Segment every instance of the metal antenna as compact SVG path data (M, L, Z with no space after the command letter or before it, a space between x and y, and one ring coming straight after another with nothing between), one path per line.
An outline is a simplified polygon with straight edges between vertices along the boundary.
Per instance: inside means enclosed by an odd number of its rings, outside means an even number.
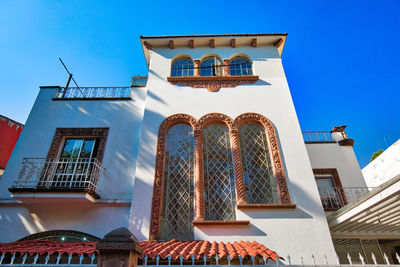
M72 78L72 80L75 84L78 89L84 98L85 96L82 91L73 77L73 74L70 73L68 69L60 57L59 59L60 61L63 66L69 75L69 77L66 84L62 97L64 98L66 92L69 86L69 84L71 80Z

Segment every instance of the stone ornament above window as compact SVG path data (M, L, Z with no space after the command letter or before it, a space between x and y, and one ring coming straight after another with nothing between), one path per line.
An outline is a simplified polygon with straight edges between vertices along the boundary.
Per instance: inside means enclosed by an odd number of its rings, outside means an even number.
M259 80L259 76L253 75L252 64L251 60L244 56L221 60L217 55L209 55L211 56L204 57L203 60L193 60L188 56L183 56L179 57L172 62L171 69L171 76L166 78L170 83L176 85L188 86L194 88L205 88L211 92L217 92L221 87L232 88L244 84L252 84Z

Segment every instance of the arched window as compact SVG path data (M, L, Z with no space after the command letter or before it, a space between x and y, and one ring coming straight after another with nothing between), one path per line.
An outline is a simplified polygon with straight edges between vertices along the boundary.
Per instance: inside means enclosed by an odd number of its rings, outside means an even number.
M193 72L194 66L192 59L191 59L188 57L183 57L175 60L172 65L171 72L171 76L179 77L188 76L193 76Z
M245 57L234 57L230 62L230 75L234 76L245 75L252 75L252 64L250 60Z
M239 132L240 136L240 144L242 163L244 185L245 183L246 196L248 204L275 204L280 203L279 196L277 190L276 180L274 176L273 167L265 129L260 123L249 122L242 125Z
M202 60L201 64L201 68L200 75L203 76L218 76L222 75L223 71L223 69L221 59L220 59L216 56L209 56Z
M25 237L19 240L20 241L31 240L48 240L60 242L81 242L98 241L101 239L91 235L81 232L69 230L52 230L50 231L46 231L33 234Z
M204 177L205 216L205 220L235 220L235 211L236 201L234 179L234 174L232 157L228 127L221 123L211 123L204 128L203 133L203 155Z
M163 198L161 218L161 239L166 240L176 238L183 240L193 240L193 229L192 222L194 218L194 206L193 202L194 188L193 182L194 170L194 139L192 127L186 124L179 123L174 125L169 128L166 136L165 151L164 177Z

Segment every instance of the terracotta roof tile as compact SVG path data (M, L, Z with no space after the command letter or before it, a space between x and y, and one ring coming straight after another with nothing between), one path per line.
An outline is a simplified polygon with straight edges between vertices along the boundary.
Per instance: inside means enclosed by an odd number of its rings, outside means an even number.
M202 241L181 241L175 239L168 241L141 241L140 244L143 250L140 260L146 256L149 258L155 258L158 254L161 259L167 259L170 255L172 260L178 260L181 256L185 260L189 260L193 257L197 260L201 260L205 256L208 258L214 258L217 254L220 259L228 256L232 259L240 256L243 258L247 256L254 257L259 256L276 261L277 254L263 245L255 241L251 242L247 241L243 241L230 243ZM96 249L96 242L59 242L43 240L35 240L31 241L20 241L8 243L0 243L0 252L3 254L8 252L12 254L18 252L22 255L26 253L33 255L37 253L41 255L48 253L51 254L57 253L62 254L75 254L80 255L85 254L90 255L94 252L98 252Z

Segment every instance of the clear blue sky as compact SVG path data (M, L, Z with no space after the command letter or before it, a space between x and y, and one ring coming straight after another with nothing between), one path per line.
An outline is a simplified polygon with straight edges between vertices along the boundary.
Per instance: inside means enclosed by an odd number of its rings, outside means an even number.
M65 85L67 75L57 59L62 57L81 86L129 86L130 76L147 73L139 39L140 35L199 34L289 32L282 58L301 126L303 131L331 130L333 126L346 124L349 137L355 140L354 148L361 167L365 166L373 152L388 145L400 138L399 102L400 98L400 1L370 1L366 0L356 1L268 1L93 1L89 0L81 1L29 1L1 0L0 5L0 113L24 124L41 85Z

